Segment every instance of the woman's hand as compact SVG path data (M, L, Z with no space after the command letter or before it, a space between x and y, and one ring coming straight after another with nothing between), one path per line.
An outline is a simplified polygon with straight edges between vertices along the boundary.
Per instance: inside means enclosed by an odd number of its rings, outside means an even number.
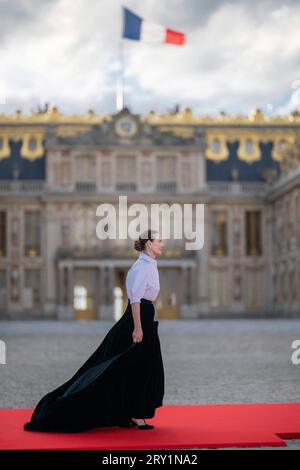
M135 327L133 332L132 334L134 343L138 343L142 341L143 337L143 331L141 327Z

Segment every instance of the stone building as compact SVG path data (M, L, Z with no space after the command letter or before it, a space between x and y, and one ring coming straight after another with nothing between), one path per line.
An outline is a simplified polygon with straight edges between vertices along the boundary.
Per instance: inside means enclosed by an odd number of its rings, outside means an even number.
M287 117L266 118L258 108L248 116L231 117L222 112L218 117L194 116L189 109L161 115L151 112L145 116L136 115L125 109L114 115L100 116L91 111L86 115L64 116L55 107L26 117L19 112L11 116L0 115L0 318L118 319L126 305L125 274L137 256L131 240L99 240L96 236L96 209L99 204L110 203L117 207L119 195L127 195L128 205L135 203L203 203L205 207L205 242L202 250L185 250L183 240L166 240L163 256L158 261L161 289L156 305L158 318L199 318L205 316L240 315L299 315L300 297L300 170L299 146L300 116L296 111Z

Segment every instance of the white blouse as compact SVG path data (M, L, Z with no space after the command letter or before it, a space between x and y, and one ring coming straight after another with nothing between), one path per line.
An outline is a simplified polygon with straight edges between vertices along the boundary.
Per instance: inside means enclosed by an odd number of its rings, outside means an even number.
M160 288L159 275L157 267L157 261L142 251L138 258L128 271L126 278L126 283L127 297L131 303L140 303L142 298L153 301L155 301L159 292Z

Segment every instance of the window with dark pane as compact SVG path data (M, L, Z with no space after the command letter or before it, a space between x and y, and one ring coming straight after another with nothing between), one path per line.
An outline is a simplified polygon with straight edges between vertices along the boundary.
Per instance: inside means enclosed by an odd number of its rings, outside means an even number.
M35 307L39 307L41 304L41 271L37 269L26 269L25 272L25 278L24 282L25 288L30 295L30 299L29 304L28 306Z
M6 256L7 242L6 231L7 233L7 219L6 212L4 211L0 211L0 257L2 257Z
M211 213L211 252L213 256L228 256L228 248L227 225L227 212L222 210L213 210Z
M246 222L246 256L258 256L262 255L262 239L261 228L262 230L261 223L261 211L257 210L250 210L245 212Z
M24 245L25 256L33 257L40 256L41 252L41 216L40 211L25 211L24 229L24 233L25 247Z
M0 272L0 311L5 309L7 305L7 292L6 275L6 271L3 269L1 269Z

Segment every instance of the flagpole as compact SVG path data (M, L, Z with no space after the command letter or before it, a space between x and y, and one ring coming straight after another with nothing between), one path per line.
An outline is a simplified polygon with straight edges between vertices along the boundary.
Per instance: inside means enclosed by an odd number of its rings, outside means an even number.
M120 41L120 66L121 64L120 71L120 78L119 97L119 111L121 111L124 107L124 71L125 73L124 66L124 41L122 38Z
M121 111L124 107L124 55L123 30L122 28L121 31L121 37L119 41L119 74L117 86L116 101L116 106L117 112ZM123 29L123 18L123 16L121 23Z

